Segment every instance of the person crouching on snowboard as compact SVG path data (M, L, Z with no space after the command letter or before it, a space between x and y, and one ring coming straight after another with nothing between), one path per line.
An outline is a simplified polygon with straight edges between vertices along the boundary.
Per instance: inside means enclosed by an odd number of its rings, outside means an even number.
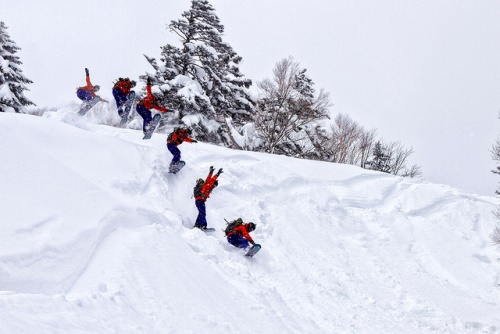
M147 96L137 103L136 110L139 115L143 118L143 131L145 135L148 129L149 131L149 124L151 123L152 119L151 109L156 109L164 113L168 111L165 107L159 106L156 97L152 94L151 85L151 80L149 77L147 80L146 92L147 90Z
M136 81L132 80L132 81L128 78L119 78L113 87L112 92L116 102L117 106L117 112L121 118L124 111L123 106L129 99L132 91L131 89L136 86Z
M84 102L84 105L88 105L95 97L99 97L99 101L106 102L108 102L95 94L100 89L100 85L92 85L91 81L90 80L89 71L86 67L85 69L86 77L86 84L88 85L81 87L77 88L77 92L76 93L78 98Z
M244 224L234 227L227 235L227 239L230 244L238 248L245 248L249 247L249 242L253 247L255 244L249 233L255 230L256 226L252 221L248 223Z
M170 164L170 169L176 165L180 162L181 156L181 152L178 147L178 145L182 144L184 141L194 143L198 142L188 136L192 133L191 129L176 128L173 132L168 135L167 140L167 147L170 152L173 156L172 160Z
M207 229L206 212L205 202L209 197L212 191L218 184L217 178L223 173L223 169L221 167L215 176L213 176L214 167L212 165L209 170L209 173L201 189L200 194L196 196L195 200L195 204L199 212L195 223L194 227L199 228L203 230Z

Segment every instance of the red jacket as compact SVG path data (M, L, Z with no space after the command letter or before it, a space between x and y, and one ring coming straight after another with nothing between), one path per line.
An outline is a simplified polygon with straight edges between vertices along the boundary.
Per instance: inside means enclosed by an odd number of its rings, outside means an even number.
M92 98L96 97L97 95L95 94L94 87L91 83L90 80L90 78L87 74L86 79L86 81L87 85L82 87L77 88L77 92L79 90L84 90L92 94ZM100 102L101 101L105 101L105 100L99 97Z
M213 175L209 173L201 190L201 195L196 197L195 199L198 200L203 200L204 202L209 198L210 194L214 187L214 185L218 177L218 175Z
M131 81L127 80L120 80L122 81L118 81L114 86L114 88L117 88L127 95L129 95L132 88L132 84Z
M192 142L193 140L189 137L188 136L185 130L181 130L180 132L173 132L169 135L167 139L167 143L173 144L177 146L178 145L183 144L181 143L185 141L188 142Z
M84 90L92 94L93 98L95 96L94 87L91 83L90 78L89 76L86 76L86 84L88 85L81 87L77 88L77 92L79 90Z
M150 84L146 86L147 92L147 96L140 101L140 103L144 105L147 109L151 109L153 108L158 110L162 112L167 112L167 110L165 107L159 106L156 99L152 93Z
M247 228L248 224L244 224L233 228L232 232L229 233L228 236L233 234L234 233L235 233L243 237L250 242L253 242L253 240L247 230Z

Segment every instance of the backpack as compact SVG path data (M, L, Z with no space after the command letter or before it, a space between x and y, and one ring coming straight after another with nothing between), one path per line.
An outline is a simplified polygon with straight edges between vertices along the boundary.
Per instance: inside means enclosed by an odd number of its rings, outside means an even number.
M239 218L235 220L230 222L227 222L227 226L225 230L225 234L226 236L232 232L235 227L243 225L243 221L242 218Z
M196 184L194 188L193 189L193 194L195 198L199 196L201 196L201 190L205 182L203 179L199 178L196 182Z
M167 138L167 141L172 141L173 139L173 135L176 134L181 134L181 133L183 129L184 128L177 127L175 128L174 128L173 132L170 133Z
M128 78L125 78L125 79L121 77L119 77L114 83L113 89L114 88L118 87L120 86L120 82L127 81Z

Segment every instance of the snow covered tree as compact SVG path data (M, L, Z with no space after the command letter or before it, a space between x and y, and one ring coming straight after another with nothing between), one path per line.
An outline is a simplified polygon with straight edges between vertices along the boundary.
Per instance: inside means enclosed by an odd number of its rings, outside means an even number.
M374 130L367 131L346 114L338 114L331 123L320 126L319 125L312 129L308 134L315 147L315 153L318 160L357 165L364 168L367 161L371 155L375 141L376 131Z
M368 163L369 167L369 169L383 172L388 173L391 171L390 162L390 157L386 152L385 154L386 149L385 148L379 140L375 144L373 151L373 156L372 160Z
M307 128L316 126L315 122L328 118L329 94L322 90L316 95L313 87L314 83L306 74L306 70L301 68L299 64L290 57L278 62L273 71L273 79L266 79L258 84L259 90L259 95L255 120L255 127L257 131L257 135L261 140L260 150L267 152L299 157L309 157L314 148L307 134Z
M332 122L326 121L309 128L306 132L310 140L314 147L314 151L309 154L308 159L355 165L367 169L375 170L405 177L416 177L421 175L420 166L414 165L409 168L406 165L407 158L413 153L413 149L406 149L398 142L393 142L388 144L376 139L376 130L374 129L367 131L353 120L347 114L338 114Z
M407 149L403 148L400 142L392 142L387 144L377 141L374 146L372 160L366 163L368 169L371 169L405 177L416 177L422 175L420 166L414 165L409 168L406 167L407 158L413 153L413 148Z
M499 163L500 163L500 136L496 141L492 148L492 152L491 150L493 160ZM500 174L500 166L497 166L495 170L491 171L496 174ZM498 195L500 195L500 191L498 188L496 191L497 196Z
M20 48L10 38L7 32L7 28L4 22L0 21L0 112L24 112L25 106L34 105L34 104L24 96L24 91L27 90L26 85L32 83L32 81L25 77L19 67L22 63L19 59L19 57L15 55Z
M500 228L498 227L497 226L491 234L490 233L490 238L495 244L500 245ZM498 214L498 211L496 211L495 214L497 218L500 218Z
M493 160L497 162L498 163L500 163L500 137L498 137L495 143L492 148L492 152L491 150ZM490 237L494 243L499 244L500 244L500 227L497 226L493 232L490 236ZM495 209L493 213L498 220L500 220L500 206ZM495 170L491 171L496 174L500 174L500 166L497 166ZM500 195L500 189L497 189L496 192L497 195ZM500 114L499 117L500 119Z
M222 40L224 28L210 3L206 0L192 0L190 9L182 14L182 18L169 24L169 29L180 37L181 47L167 45L162 47L160 64L153 58L145 56L156 72L152 75L147 74L160 89L158 98L166 106L179 111L183 123L193 129L198 139L216 143L223 143L231 147L230 138L226 124L226 119L240 126L252 120L252 112L254 105L248 90L251 85L251 80L245 79L238 66L242 59L236 53L230 45Z

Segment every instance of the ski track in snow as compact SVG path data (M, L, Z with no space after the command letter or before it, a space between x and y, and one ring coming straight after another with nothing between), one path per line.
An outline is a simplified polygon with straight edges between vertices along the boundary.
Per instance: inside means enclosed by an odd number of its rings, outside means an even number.
M450 187L363 170L352 166L309 161L252 152L235 151L202 143L185 143L180 147L187 166L176 175L167 173L171 156L165 145L166 134L154 134L150 141L143 141L139 131L92 124L93 113L78 119L69 108L37 117L25 115L0 114L4 158L0 170L4 190L0 196L5 227L0 239L0 327L4 333L224 333L500 333L499 279L500 271L497 250L488 239L496 223L490 211L500 203L496 198L463 194ZM217 230L207 234L192 228L197 214L191 192L197 177L205 178L211 165L225 170L206 205L208 224ZM243 252L229 245L223 235L224 221L238 218L258 223L252 238L264 247L254 258L243 257Z

